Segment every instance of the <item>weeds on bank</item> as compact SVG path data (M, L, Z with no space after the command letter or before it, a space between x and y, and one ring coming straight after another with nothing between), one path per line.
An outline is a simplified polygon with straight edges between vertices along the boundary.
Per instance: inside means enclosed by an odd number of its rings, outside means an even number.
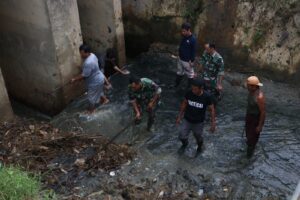
M0 167L0 200L25 200L32 199L30 200L47 199L54 199L56 195L52 192L48 191L41 191L40 179L36 176L33 176L26 172L21 170L21 169L14 167L2 167L4 166Z

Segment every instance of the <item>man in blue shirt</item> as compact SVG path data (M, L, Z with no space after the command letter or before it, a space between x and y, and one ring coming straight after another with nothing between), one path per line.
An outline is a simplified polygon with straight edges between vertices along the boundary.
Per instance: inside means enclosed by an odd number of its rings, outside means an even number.
M191 82L195 75L194 68L194 63L196 52L196 41L197 43L195 36L192 34L191 29L191 25L188 23L183 23L181 29L181 33L183 37L180 44L179 51L179 56L178 65L177 76L176 80L175 87L178 87L185 74L188 78L188 86L190 86Z

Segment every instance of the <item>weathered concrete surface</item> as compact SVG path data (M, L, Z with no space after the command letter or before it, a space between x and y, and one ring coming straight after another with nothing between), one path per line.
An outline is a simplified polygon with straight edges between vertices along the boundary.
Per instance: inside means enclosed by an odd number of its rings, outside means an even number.
M82 31L84 41L90 45L96 53L104 54L107 48L111 48L113 47L117 49L119 64L122 65L126 63L125 52L124 31L122 17L122 11L121 0L103 0L99 1L95 0L88 1L84 0L78 0L78 4L79 10L80 20Z
M20 0L4 0L0 2L0 45L1 49L0 58L0 62L4 77L6 81L8 92L14 97L29 105L33 106L45 112L53 114L62 109L64 106L73 95L66 90L57 88L61 87L74 73L78 73L78 70L74 70L74 65L80 65L79 61L78 46L81 42L80 29L76 0L59 1L39 0L33 0L29 2Z
M3 80L1 69L0 70L0 114L0 122L5 121L11 120L13 118L13 114L11 106L6 89L4 79Z
M73 77L79 73L81 61L79 53L79 47L82 43L81 29L79 20L79 16L77 2L76 0L62 0L58 1L48 0L46 2L47 4L52 33L55 47L56 65L60 73L60 85L66 85ZM83 92L83 85L75 84L77 85L68 85L60 90L58 90L58 95L62 95L62 101L64 106L71 100Z

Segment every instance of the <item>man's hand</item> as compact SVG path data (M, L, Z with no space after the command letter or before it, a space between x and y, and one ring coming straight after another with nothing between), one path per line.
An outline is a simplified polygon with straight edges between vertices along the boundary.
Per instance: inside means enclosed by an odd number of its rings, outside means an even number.
M141 115L139 111L138 113L136 113L135 119L137 120L141 120Z
M105 84L105 86L104 86L106 90L108 90L112 89L112 85L109 83L110 84Z
M194 66L194 62L190 61L189 60L190 67L193 67Z
M181 121L181 117L179 115L176 120L176 125L179 125Z
M76 81L75 77L74 79L73 77L70 82L71 83L75 83Z
M218 91L222 91L223 90L223 86L221 84L217 84L217 89Z
M256 133L258 134L262 131L262 127L261 126L257 126L259 127L256 127Z
M150 102L148 105L148 111L151 111L154 107L154 103L155 102L151 101Z
M216 124L217 123L213 122L211 124L210 132L213 133L215 132L216 128Z

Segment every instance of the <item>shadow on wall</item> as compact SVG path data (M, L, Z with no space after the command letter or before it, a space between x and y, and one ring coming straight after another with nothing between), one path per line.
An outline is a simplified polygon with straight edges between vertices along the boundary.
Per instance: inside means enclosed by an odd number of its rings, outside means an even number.
M132 58L135 57L141 53L148 51L151 44L156 42L160 42L170 44L177 44L180 39L180 29L178 25L178 21L184 21L180 18L168 17L157 17L153 16L150 20L145 20L138 17L133 14L128 14L122 19L124 20L125 38L127 56Z

